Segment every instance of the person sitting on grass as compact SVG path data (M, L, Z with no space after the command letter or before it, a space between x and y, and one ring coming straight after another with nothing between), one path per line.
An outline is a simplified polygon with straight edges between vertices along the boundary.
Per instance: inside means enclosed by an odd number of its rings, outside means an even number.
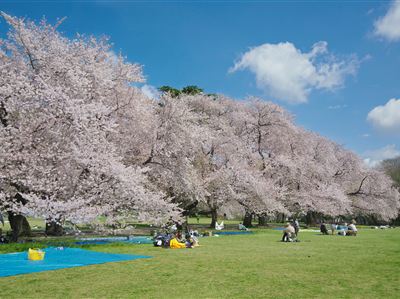
M348 229L347 225L339 225L338 228L338 235L341 236L346 236L347 231Z
M357 231L358 231L355 225L355 221L354 221L348 226L347 235L350 236L355 236L357 235Z
M294 237L295 237L295 230L293 226L289 223L286 223L285 228L283 231L282 243L283 242L292 242Z
M243 230L248 231L248 228L241 223L239 223L239 228L238 226L239 230Z
M187 248L187 244L179 241L179 238L178 234L174 234L176 235L171 239L169 244L170 246L170 248L175 249Z
M185 235L185 243L187 246L188 248L188 244L190 247L194 247L199 246L199 242L198 237L199 235L197 231L193 231L191 228Z
M187 248L193 248L199 246L199 242L197 237L190 235L188 235L185 241L186 247Z
M323 221L320 226L320 230L322 234L327 235L329 234L325 223Z

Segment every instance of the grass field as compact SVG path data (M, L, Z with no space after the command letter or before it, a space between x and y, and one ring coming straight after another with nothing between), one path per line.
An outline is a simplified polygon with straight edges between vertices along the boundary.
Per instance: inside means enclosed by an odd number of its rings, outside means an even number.
M0 298L400 298L400 229L388 230L369 230L365 229L356 237L324 236L309 232L305 232L300 235L301 243L279 243L280 232L272 230L259 230L253 235L209 237L201 239L201 248L178 250L157 248L147 245L131 245L117 244L86 247L95 250L106 252L152 255L153 258L38 273L4 278L0 278ZM15 246L2 245L2 252L16 250Z

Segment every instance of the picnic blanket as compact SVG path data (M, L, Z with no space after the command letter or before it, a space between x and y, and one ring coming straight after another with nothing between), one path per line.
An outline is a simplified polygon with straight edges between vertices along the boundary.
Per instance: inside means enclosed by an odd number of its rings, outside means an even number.
M0 254L0 277L11 276L20 274L24 274L75 267L112 262L126 261L144 258L150 258L150 256L123 254L114 254L98 252L76 248L63 247L59 248L52 247L44 249L45 253L45 258L41 261L30 261L27 257L27 252L10 253L6 254Z
M141 236L134 237L130 236L131 237L110 237L88 238L83 238L76 242L75 243L75 244L80 245L97 245L106 244L114 242L120 242L134 244L151 244L153 243L153 239L151 237Z

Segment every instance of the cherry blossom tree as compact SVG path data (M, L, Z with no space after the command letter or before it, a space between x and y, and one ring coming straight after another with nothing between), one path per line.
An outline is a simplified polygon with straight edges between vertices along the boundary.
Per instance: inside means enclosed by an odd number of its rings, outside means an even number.
M276 199L282 195L279 186L267 178L263 176L252 147L247 144L248 136L244 134L244 126L249 119L248 114L248 105L234 101L223 96L213 97L203 95L186 99L197 113L202 115L201 125L207 128L208 134L203 134L201 156L203 162L201 172L207 186L209 193L207 197L207 203L214 215L219 208L230 201L239 203L248 214L262 214L283 209L282 205ZM212 224L216 220L215 215Z
M100 215L107 215L107 221L112 222L129 215L150 221L156 221L178 212L163 193L153 189L145 174L146 170L124 160L116 136L124 133L123 118L116 115L126 103L137 98L128 96L133 90L129 83L143 81L140 65L125 62L122 56L115 57L106 38L98 40L92 37L78 36L71 40L60 35L56 30L59 24L52 26L43 21L39 25L3 14L2 15L11 27L8 38L0 41L0 85L1 117L0 138L2 145L0 153L1 206L13 213L40 216L52 221L92 222ZM27 200L23 203L16 199L17 193ZM136 115L140 115L145 108L136 107ZM134 105L140 106L144 102L136 101Z
M279 106L253 99L250 103L248 112L242 116L243 121L238 127L247 128L241 131L241 135L257 158L253 164L258 166L262 172L265 179L269 179L272 187L277 185L285 190L285 196L278 196L285 208L295 215L310 213L316 213L327 216L350 215L356 213L374 213L384 219L393 218L396 212L392 213L388 207L385 213L384 204L371 204L377 200L377 192L371 189L364 192L362 209L360 204L356 207L354 199L355 186L359 186L366 175L373 177L364 167L360 158L352 153L333 142L314 133L306 131L294 125L292 117ZM398 210L398 195L392 190L383 188L388 191L381 200L394 207L394 211ZM390 183L383 178L381 173L377 175L382 179L382 186L386 186Z
M155 113L152 119L154 126L148 133L149 137L149 148L146 152L141 163L145 167L149 169L148 174L152 184L157 190L160 190L169 196L173 203L177 204L182 210L182 216L188 216L204 198L204 191L203 184L198 174L195 170L196 145L201 127L197 125L195 115L180 97L176 98L172 95L167 93L162 95L158 101L153 102Z

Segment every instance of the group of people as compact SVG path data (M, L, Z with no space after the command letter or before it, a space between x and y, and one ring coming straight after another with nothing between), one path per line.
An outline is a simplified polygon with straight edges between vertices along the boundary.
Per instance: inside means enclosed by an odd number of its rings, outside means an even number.
M192 248L199 245L198 239L199 235L197 231L190 230L187 226L185 236L182 235L182 225L174 223L169 228L169 233L156 236L154 244L156 246L161 246L173 248ZM321 222L320 231L323 235L336 234L344 236L356 236L358 231L356 227L356 221L352 220L350 224L345 223L343 224L338 224L334 222L330 224L330 234L326 222ZM300 225L297 219L293 219L286 223L284 229L283 228L282 242L298 242L298 236ZM248 230L248 228L241 223L239 225L239 230ZM216 229L220 228L221 225L223 229L223 222L220 224L216 223Z
M200 245L198 240L199 234L198 232L189 228L187 224L183 225L184 224L178 222L174 222L171 220L165 227L165 233L159 233L155 234L153 244L157 247L165 247L177 249L182 248L192 248Z
M172 233L165 233L157 234L154 238L154 243L153 241L154 246L159 247L163 247L176 249L185 248L192 248L198 246L199 246L198 236L193 232L190 233L186 233L184 237L181 233L182 232L177 231L177 232L170 234Z
M180 231L176 232L170 240L169 245L169 247L174 249L185 248L192 248L198 246L199 246L198 235L197 231L189 230L191 231L186 232L184 236L183 235Z
M282 242L296 242L299 240L297 239L300 226L298 220L295 219L290 222L286 223L285 227L283 231Z
M356 225L356 221L353 219L350 224L345 223L342 225L340 225L334 222L330 225L331 234L334 235L337 233L338 235L347 236L356 236L358 231ZM329 235L329 232L327 226L325 222L322 222L320 226L320 232L325 235Z
M342 225L340 225L335 222L331 223L330 228L331 234L334 235L336 234L344 236L356 236L358 231L356 225L356 221L352 220L350 224L345 223ZM295 219L290 222L286 223L283 231L282 242L298 242L298 234L300 227L299 222ZM330 235L326 222L322 222L320 226L320 232L325 235Z

